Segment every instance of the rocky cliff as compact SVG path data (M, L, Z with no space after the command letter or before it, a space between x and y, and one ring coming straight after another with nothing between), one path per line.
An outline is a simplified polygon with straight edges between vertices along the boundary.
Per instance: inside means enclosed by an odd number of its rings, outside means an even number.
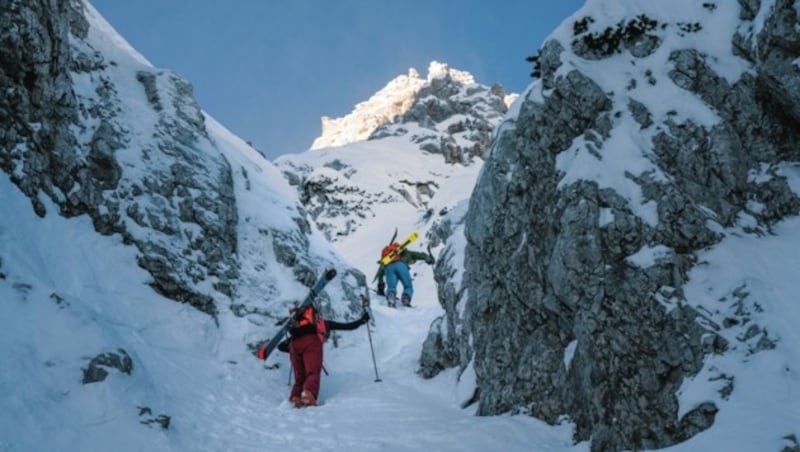
M576 423L575 440L591 440L593 450L660 448L681 442L712 426L720 407L713 401L680 408L677 394L683 384L698 373L709 358L741 347L749 353L767 352L777 345L763 325L753 325L748 309L730 310L727 319L698 307L699 301L686 296L683 289L700 252L714 247L729 234L768 235L776 221L800 213L800 200L787 183L785 170L800 159L800 86L798 8L793 1L742 1L736 2L683 2L669 7L630 1L611 8L591 0L547 40L535 59L534 73L541 78L502 125L474 191L465 220L466 251L448 247L436 269L440 300L448 313L434 324L421 358L421 373L430 376L449 366L475 373L478 414L524 412L556 424L564 415ZM730 383L718 391L723 400L736 390L731 376L720 371L706 378ZM465 253L464 282L453 280L458 255ZM742 300L747 294L731 293L720 301ZM750 321L751 335L740 328Z
M329 250L311 250L311 232L301 205L276 169L203 112L194 97L191 83L172 71L156 68L124 41L90 5L78 0L9 1L0 15L0 86L5 94L0 101L0 168L27 197L38 215L89 216L99 234L120 236L124 243L136 247L138 264L152 276L151 287L161 295L192 306L217 319L221 306L233 308L234 314L266 313L268 301L282 298L279 269L290 268L292 277L308 287L316 280L318 267L325 263L317 255ZM261 203L262 209L249 209L241 204Z
M203 280L213 281L213 290L231 296L231 280L237 277L235 225L237 221L230 166L219 153L211 153L203 116L192 94L192 86L178 75L143 65L136 73L123 74L115 70L118 62L94 46L81 1L12 2L2 16L0 81L6 94L1 101L3 138L0 166L30 199L37 214L90 215L99 234L120 234L124 240L140 249L139 264L153 275L152 288L171 298L188 303L214 316L218 312L211 296L195 288ZM134 125L125 111L147 102L148 117ZM122 87L127 82L138 85L139 98L125 99ZM52 201L55 212L47 212L42 196Z

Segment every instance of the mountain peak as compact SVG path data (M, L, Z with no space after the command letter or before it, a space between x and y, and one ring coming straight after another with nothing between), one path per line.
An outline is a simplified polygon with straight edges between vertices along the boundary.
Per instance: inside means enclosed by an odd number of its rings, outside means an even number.
M430 82L434 79L449 76L454 80L467 85L476 83L471 73L450 68L449 64L433 61L429 64L427 81Z
M436 79L449 78L458 83L465 85L475 84L474 77L469 72L453 69L448 64L433 61L429 64L427 77L423 79L415 68L409 68L407 75L401 75L392 80L384 87L366 101L357 104L351 113L341 118L322 117L322 134L312 143L311 150L329 147L341 146L350 143L367 140L376 129L391 122L396 117L404 114L412 107L420 91Z

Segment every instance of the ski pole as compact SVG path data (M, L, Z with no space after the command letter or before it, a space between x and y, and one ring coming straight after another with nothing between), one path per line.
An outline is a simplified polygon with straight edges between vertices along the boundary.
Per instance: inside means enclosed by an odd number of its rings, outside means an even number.
M378 375L378 373L374 351L371 334L370 326L368 322L366 326L367 328L368 336L373 364L374 369L375 373L375 382L382 382ZM362 307L363 306L365 310L369 308L369 303L368 298L361 294L362 303ZM372 316L369 317L372 318Z

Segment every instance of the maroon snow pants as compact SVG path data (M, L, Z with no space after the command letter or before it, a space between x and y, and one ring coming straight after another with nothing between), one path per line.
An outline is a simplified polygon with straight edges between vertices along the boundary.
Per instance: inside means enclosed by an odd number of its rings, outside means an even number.
M290 360L293 368L294 378L294 384L291 391L290 397L296 396L300 396L302 391L309 391L317 400L319 391L323 357L323 347L319 337L315 334L308 334L291 339L289 350Z

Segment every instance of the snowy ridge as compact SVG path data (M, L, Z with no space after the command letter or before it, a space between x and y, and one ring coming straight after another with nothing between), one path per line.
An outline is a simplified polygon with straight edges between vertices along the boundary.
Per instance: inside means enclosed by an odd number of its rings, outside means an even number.
M340 267L341 260L324 240L305 235L298 226L303 222L296 191L286 184L277 168L192 102L190 85L173 72L152 67L145 58L128 45L90 5L86 5L89 33L86 42L73 38L73 46L88 54L97 50L108 63L100 77L94 73L72 73L77 94L87 105L107 103L95 93L106 76L115 86L115 100L126 107L112 119L127 132L125 145L116 154L129 179L147 181L164 168L175 168L159 149L172 145L155 143L153 129L166 136L179 135L184 132L174 126L177 118L190 117L201 131L184 145L200 155L209 178L215 176L211 162L218 162L221 171L230 171L237 219L235 237L237 253L231 257L250 271L239 273L229 299L218 303L224 313L231 305L239 313L282 309L294 298L302 297L306 288L297 283L298 273L287 267L283 261L294 258L297 268ZM155 195L150 203L139 201L136 208L149 213L158 210L166 202ZM129 218L125 220L129 228L152 239L156 235ZM214 294L213 278L206 278L195 286L207 294ZM182 229L189 237L203 232L194 224L183 224ZM147 86L142 90L142 79L152 73L152 90L148 95ZM175 237L164 237L162 246L169 248L175 246ZM94 138L88 127L80 140L89 144ZM338 304L329 308L334 312L346 312L351 306ZM214 222L213 213L207 213L205 221ZM263 326L263 321L255 319L254 323ZM355 282L349 281L345 285L355 286ZM193 204L203 204L195 198ZM337 283L329 289L336 291Z
M341 118L322 117L322 135L315 139L311 147L312 150L340 146L369 139L376 130L395 121L407 114L412 107L421 101L417 98L423 88L430 86L437 79L446 79L463 86L470 87L476 84L473 76L468 72L455 69L444 63L434 61L429 64L427 78L422 78L416 69L410 67L408 75L401 75L391 81L368 100L357 104L353 112ZM504 102L514 101L514 94L503 99Z
M382 125L391 121L394 117L407 111L413 101L415 95L426 82L414 68L410 68L408 74L399 76L391 81L368 100L356 105L353 112L341 118L322 117L322 135L315 139L311 146L310 150L344 145L350 143L366 140L375 129Z
M508 109L506 102L516 97L506 95L501 86L489 87L476 83L471 74L451 68L443 63L431 62L427 79L422 80L414 69L409 76L398 77L368 101L359 104L351 115L341 119L341 126L331 131L324 130L316 145L315 152L285 155L274 161L300 193L300 200L320 231L332 242L344 240L363 226L372 223L383 215L400 216L424 216L426 222L438 211L432 199L447 185L450 178L468 177L473 181L489 148L492 132ZM353 135L348 132L354 126L370 128ZM332 145L330 134L347 138ZM465 188L458 196L462 199L468 197L469 188ZM455 204L449 201L441 216ZM382 118L379 124L372 126L374 118Z

